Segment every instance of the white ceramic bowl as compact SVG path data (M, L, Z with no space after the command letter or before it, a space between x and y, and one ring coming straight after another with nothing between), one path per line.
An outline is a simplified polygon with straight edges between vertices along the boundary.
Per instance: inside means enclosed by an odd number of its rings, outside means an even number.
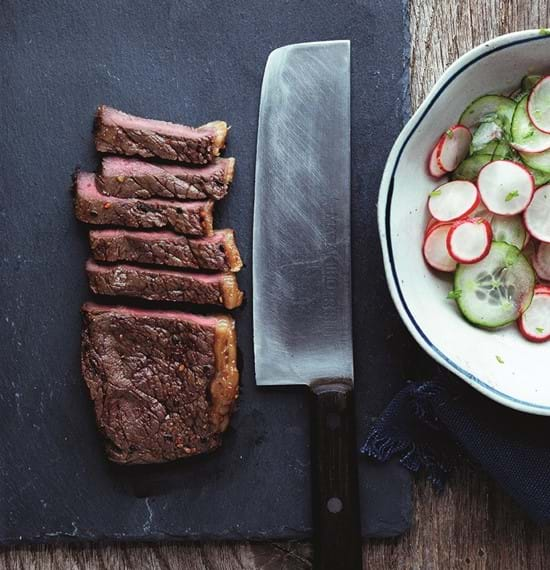
M427 173L427 159L436 140L447 127L457 122L462 110L475 98L487 93L507 93L517 87L524 74L550 71L550 37L533 30L498 37L474 49L459 59L444 73L423 103L404 128L393 147L387 162L381 185L378 206L378 220L387 280L391 294L402 319L420 346L436 360L481 392L507 406L531 413L550 415L550 345L526 342L514 326L494 332L480 330L467 323L459 314L454 303L445 299L452 286L451 280L438 277L427 268L422 257L421 246L427 218L426 205L427 195L437 184Z

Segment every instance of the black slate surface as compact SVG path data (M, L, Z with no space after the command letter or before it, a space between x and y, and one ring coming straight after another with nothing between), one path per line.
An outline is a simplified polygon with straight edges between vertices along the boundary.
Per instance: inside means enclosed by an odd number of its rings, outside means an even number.
M80 303L90 297L85 284L86 232L74 219L69 189L71 172L76 164L91 170L99 164L90 133L95 106L104 102L136 114L195 124L222 117L233 126L227 155L237 156L237 175L230 197L218 207L217 227L235 226L246 267L239 278L243 289L251 295L251 230L257 110L264 64L270 51L286 43L345 38L352 39L354 298L356 375L359 439L363 440L368 424L401 385L406 371L414 377L433 369L406 334L386 293L375 220L377 189L385 157L406 113L404 73L408 43L402 0L223 2L169 0L120 2L0 0L0 434L0 543L87 539L302 538L310 535L307 395L299 389L260 390L254 385L251 336L251 302L236 313L242 358L242 398L222 450L212 455L163 466L116 467L105 460L79 367ZM374 465L360 459L364 533L383 537L404 532L410 522L410 480L400 467Z

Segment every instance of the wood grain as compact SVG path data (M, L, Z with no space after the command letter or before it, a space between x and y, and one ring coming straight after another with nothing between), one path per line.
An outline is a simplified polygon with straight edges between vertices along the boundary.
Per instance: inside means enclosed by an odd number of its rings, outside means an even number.
M500 490L475 468L465 465L456 473L445 492L438 497L426 483L418 482L415 491L416 512L413 527L409 534L399 539L370 541L364 547L364 568L373 569L420 570L461 569L536 570L548 567L550 556L550 530L539 529L529 522ZM25 547L0 550L0 568L10 570L52 570L56 569L117 570L129 569L172 570L299 570L311 568L311 550L309 545L293 543L267 543L261 544L149 545ZM456 58L478 44L495 35L528 28L550 27L550 0L410 0L410 23L412 43L411 64L411 93L413 108L417 107L442 71Z
M550 25L550 4L548 0L409 0L410 26L412 47L410 66L412 107L416 108L445 69L457 58L479 44L495 36L519 30L547 27Z

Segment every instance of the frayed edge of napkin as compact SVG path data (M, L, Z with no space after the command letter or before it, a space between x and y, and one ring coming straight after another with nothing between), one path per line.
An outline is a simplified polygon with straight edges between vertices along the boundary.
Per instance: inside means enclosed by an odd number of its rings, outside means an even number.
M454 446L441 428L435 410L445 396L445 392L441 385L433 382L410 383L395 397L380 417L375 420L368 436L361 449L362 453L382 463L396 456L404 467L415 473L424 473L437 490L442 490L450 473L452 460L449 454L449 448Z

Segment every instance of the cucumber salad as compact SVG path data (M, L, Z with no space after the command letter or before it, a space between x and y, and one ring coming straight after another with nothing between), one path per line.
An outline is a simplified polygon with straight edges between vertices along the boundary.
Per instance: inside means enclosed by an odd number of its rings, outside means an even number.
M446 179L429 194L427 206L430 217L423 239L423 255L427 264L435 270L454 274L454 287L447 297L455 301L461 314L471 324L488 329L494 329L517 322L521 333L528 340L538 342L550 340L550 76L524 76L519 89L509 96L489 94L480 97L469 104L457 122L443 133L429 156L428 169L432 178Z

